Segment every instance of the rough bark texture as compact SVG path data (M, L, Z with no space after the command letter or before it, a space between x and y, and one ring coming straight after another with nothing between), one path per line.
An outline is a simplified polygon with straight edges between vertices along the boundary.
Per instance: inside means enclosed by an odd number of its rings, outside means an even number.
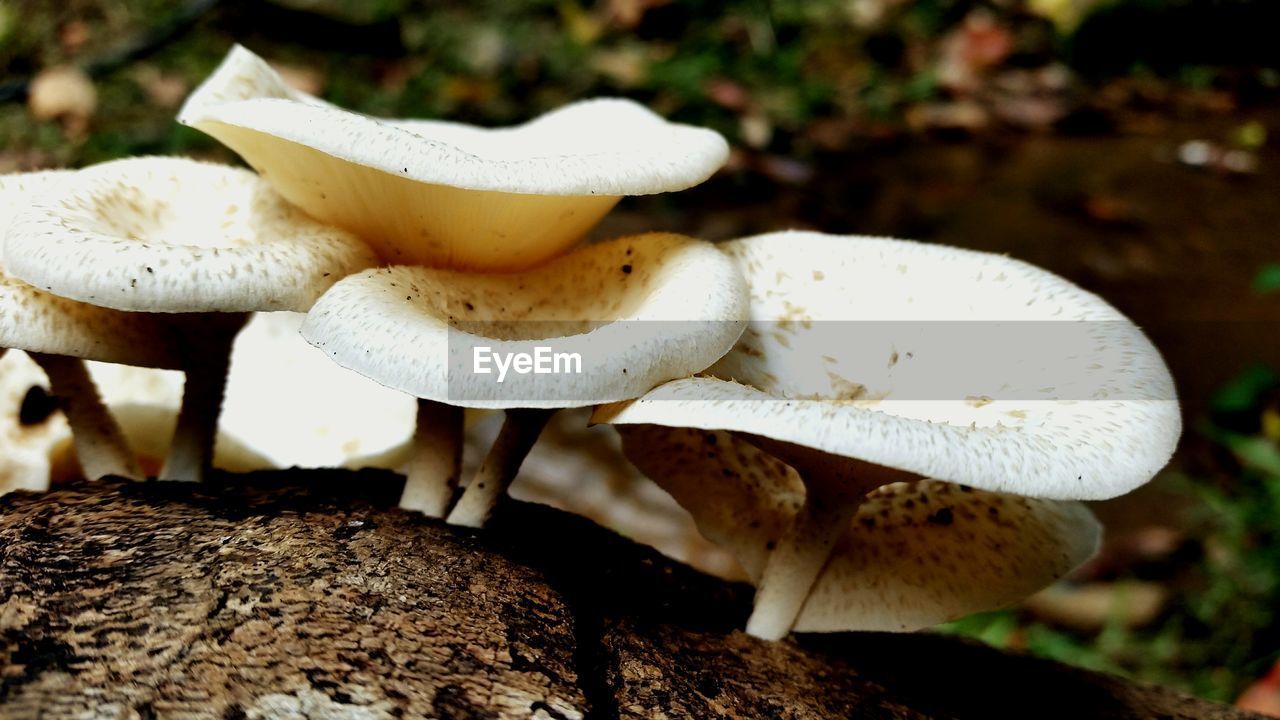
M23 494L0 499L0 718L526 718L1176 718L1245 718L1253 716L1170 692L933 635L848 634L766 644L736 632L749 613L749 589L701 576L582 521L542 508L510 504L480 533L461 531L394 508L401 482L387 473L325 473L222 477L207 485L83 483L40 496Z

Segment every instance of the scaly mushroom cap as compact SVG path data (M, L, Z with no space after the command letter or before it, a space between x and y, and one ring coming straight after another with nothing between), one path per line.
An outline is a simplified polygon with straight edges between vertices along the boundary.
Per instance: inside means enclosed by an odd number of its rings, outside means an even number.
M751 287L751 324L735 348L702 376L664 384L633 403L599 408L596 421L738 431L773 440L769 451L784 455L787 444L998 492L1062 499L1102 499L1122 494L1149 480L1169 459L1182 427L1173 382L1159 354L1138 328L1102 300L1041 269L1002 256L898 240L788 232L737 240L720 247L736 261Z
M346 111L288 87L262 59L237 45L213 74L187 99L178 121L206 132L232 148L268 179L283 196L315 217L355 232L373 244L388 263L489 270L526 268L546 261L578 241L622 196L677 191L701 183L726 161L729 149L723 138L711 130L669 123L632 101L609 99L575 103L515 128L487 129L446 122L381 120Z
M668 233L621 238L583 248L536 269L516 275L471 273L407 266L370 270L340 281L314 305L302 328L303 336L338 363L383 384L421 398L467 407L514 408L578 407L638 396L658 384L702 370L724 354L743 332L747 307L746 289L732 262L711 244ZM477 353L503 357L523 353L533 357L541 346L551 353L578 354L580 372L568 372L571 362L565 359L560 372L520 374L511 370L500 383L495 363L486 364L489 374L474 372Z
M11 273L31 284L60 296L118 310L165 313L188 312L239 312L261 310L306 310L331 284L346 275L377 263L370 248L347 232L318 223L284 201L261 178L246 170L184 159L153 157L108 162L82 170L46 191L14 219L5 240L5 259Z
M4 264L0 264L0 348L10 348L139 366L170 368L177 367L179 362L173 343L172 330L161 318L146 314L121 312L79 302L42 291L11 275ZM74 176L73 171L45 171L41 172L0 176L0 238L8 231L15 216L36 202L38 198Z
M1069 573L1096 552L1101 528L1084 505L982 491L930 479L911 483L894 483L870 492L820 574L793 627L798 631L911 631L1012 604ZM768 555L803 503L805 490L799 475L785 464L727 432L640 425L619 428L627 457L690 511L704 536L734 553L753 580L760 579Z

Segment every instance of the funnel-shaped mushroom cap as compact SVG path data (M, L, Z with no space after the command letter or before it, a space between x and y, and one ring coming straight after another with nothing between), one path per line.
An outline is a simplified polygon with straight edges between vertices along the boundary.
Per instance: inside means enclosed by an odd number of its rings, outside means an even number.
M789 445L999 492L1063 499L1102 499L1122 494L1149 480L1169 459L1180 432L1180 416L1172 381L1160 355L1138 328L1102 300L1041 269L1002 256L897 240L790 232L738 240L721 246L737 263L751 287L751 324L734 349L701 377L668 382L633 403L598 409L596 421L732 430L771 439L770 451L785 456Z
M287 203L256 175L246 170L183 159L152 157L108 162L82 170L46 192L15 218L5 239L5 256L10 272L29 283L60 296L119 310L155 312L238 312L260 310L304 310L338 278L377 263L373 252L352 234L318 223Z
M337 283L311 310L302 329L303 336L337 362L383 384L418 397L468 407L577 407L635 397L660 383L701 371L722 356L742 334L747 310L746 289L734 264L711 244L668 233L620 238L581 249L538 268L518 275L472 273L404 266L366 271Z
M0 348L10 348L147 367L178 367L179 359L174 348L171 328L158 317L146 314L121 312L74 301L42 291L10 275L0 263ZM4 234L17 214L60 183L74 177L72 171L48 171L34 173L0 176L0 235Z
M380 120L349 112L292 89L260 58L236 46L213 75L188 98L178 120L208 133L236 151L290 201L319 219L347 228L374 244L386 262L472 269L518 269L539 264L576 243L622 196L678 191L702 182L726 161L729 147L721 136L710 130L669 123L632 101L609 99L572 104L515 128L485 129L447 122Z
M1096 552L1101 528L1083 504L988 492L928 479L911 483L894 483L872 491L835 547L796 620L795 631L910 631L1012 604L1066 575ZM798 473L774 458L727 432L640 425L620 428L627 457L690 511L704 536L735 554L754 581L761 577L770 548L776 544L804 501L805 490Z

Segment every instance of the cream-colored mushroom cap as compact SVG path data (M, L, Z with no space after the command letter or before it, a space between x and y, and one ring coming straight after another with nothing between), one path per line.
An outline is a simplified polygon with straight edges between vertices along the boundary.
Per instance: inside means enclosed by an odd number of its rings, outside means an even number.
M743 280L731 261L710 244L674 234L646 234L588 246L531 271L518 274L484 274L405 266L366 271L337 283L311 310L302 328L303 336L337 362L385 385L422 398L468 407L533 408L579 407L638 396L657 384L702 370L722 356L740 336L745 325L747 298ZM546 372L510 370L501 375L501 358L540 357Z
M541 263L577 242L622 196L682 190L706 180L728 157L727 142L711 130L669 123L638 104L625 100L605 99L574 103L515 128L487 129L446 122L381 120L346 111L292 89L261 59L237 45L211 77L187 99L178 120L208 133L232 148L267 178L285 198L322 220L347 228L374 244L386 262L472 269L518 269Z
M737 262L751 288L751 324L736 347L702 376L664 384L633 403L600 408L594 419L619 424L648 424L731 430L772 440L771 452L799 447L993 491L1062 499L1103 499L1122 494L1149 480L1169 459L1180 433L1180 416L1172 380L1158 352L1137 327L1101 299L1048 272L1007 257L898 240L788 232L737 240L720 247Z
M1044 500L984 491L933 480L889 484L871 492L839 540L796 619L795 631L910 631L1013 604L1069 573L1096 552L1101 527L1086 508L1078 502ZM727 432L645 425L620 427L626 456L692 513L701 532L714 542L733 551L754 582L760 580L769 553L803 504L805 489L798 474L785 464Z
M0 263L0 347L149 367L176 368L179 361L173 343L172 330L161 318L145 314L121 312L70 300L41 290L12 276L4 265ZM0 236L8 230L14 217L60 183L73 177L72 171L46 171L40 172L0 176Z
M5 239L5 256L9 271L34 286L63 297L118 310L156 312L234 312L260 310L304 310L338 278L377 263L373 252L352 234L317 222L287 203L256 175L246 170L177 158L149 157L108 162L82 170L49 189L15 217Z

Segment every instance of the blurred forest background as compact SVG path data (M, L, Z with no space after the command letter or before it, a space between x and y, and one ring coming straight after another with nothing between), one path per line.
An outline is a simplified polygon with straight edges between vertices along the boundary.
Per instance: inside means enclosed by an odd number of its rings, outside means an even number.
M294 84L338 104L375 115L444 118L486 124L516 123L576 98L598 95L632 96L671 118L716 128L735 146L729 167L704 185L684 193L625 200L597 234L669 229L714 240L787 227L910 237L1014 255L1049 268L1106 297L1146 328L1169 359L1186 408L1187 434L1174 466L1143 492L1096 508L1109 526L1107 547L1076 579L1017 608L958 622L946 629L1092 668L1177 686L1214 699L1280 712L1280 221L1280 4L1272 0L766 0L488 0L421 2L410 0L0 0L0 171L82 165L125 155L178 153L235 160L211 139L172 121L187 92L214 68L234 40L277 63Z

